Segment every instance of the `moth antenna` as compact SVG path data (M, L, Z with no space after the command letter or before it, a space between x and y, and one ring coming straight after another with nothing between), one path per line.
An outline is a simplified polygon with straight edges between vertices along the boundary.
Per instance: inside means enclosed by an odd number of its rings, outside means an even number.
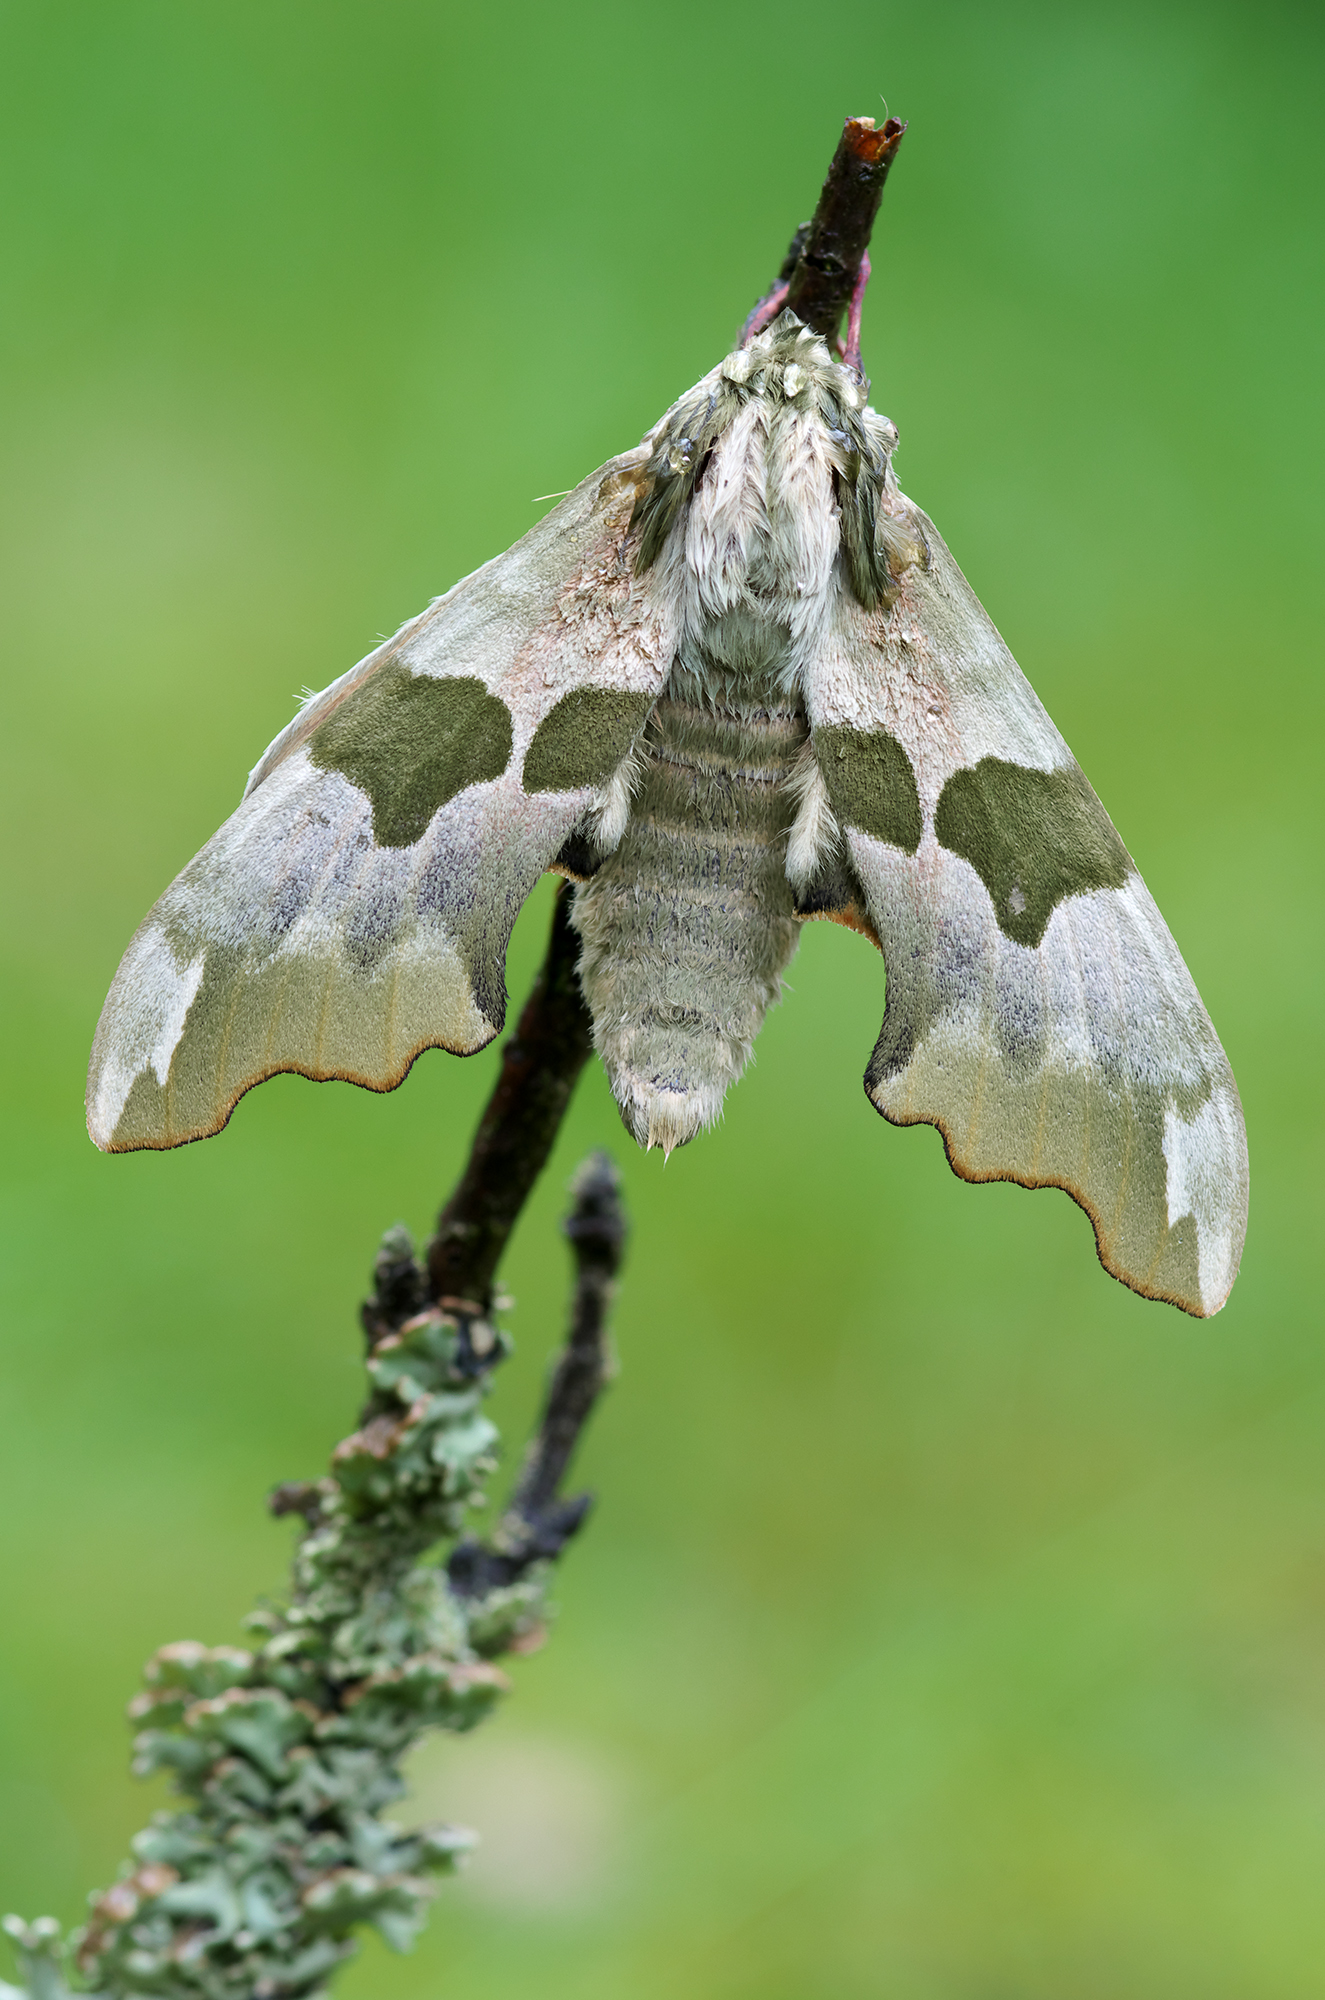
M847 339L841 349L843 360L861 379L865 380L860 347L861 326L865 291L871 274L870 256L866 252L862 257L848 309Z
M777 282L770 292L754 308L743 325L737 347L744 348L776 318L787 298L790 286L790 280Z

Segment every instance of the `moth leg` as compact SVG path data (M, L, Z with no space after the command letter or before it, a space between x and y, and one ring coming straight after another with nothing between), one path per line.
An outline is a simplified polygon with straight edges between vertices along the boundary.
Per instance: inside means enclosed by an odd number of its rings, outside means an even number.
M864 372L861 357L860 337L865 292L871 273L870 257L866 253L862 258L849 305L846 342L838 344L845 364L863 378Z
M759 333L776 318L788 296L790 280L783 280L778 282L764 299L755 306L742 327L738 347L744 347Z
M797 892L794 907L794 915L799 921L826 920L852 930L868 939L881 952L882 946L877 931L868 913L863 890L852 868L839 856L830 862L808 883Z
M601 866L604 856L582 827L576 827L568 836L555 857L548 865L546 872L555 874L574 883L583 883L591 879Z

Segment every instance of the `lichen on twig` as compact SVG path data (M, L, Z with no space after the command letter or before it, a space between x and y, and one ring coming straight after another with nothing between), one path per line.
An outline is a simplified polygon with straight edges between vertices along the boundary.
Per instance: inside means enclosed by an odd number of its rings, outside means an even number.
M496 1466L497 1433L481 1407L509 1343L486 1304L497 1257L520 1204L492 1223L497 1187L518 1157L526 1195L549 1150L584 1056L574 1017L579 988L567 980L564 911L558 907L546 964L523 1015L447 1222L463 1196L487 1226L453 1238L449 1272L470 1296L438 1299L404 1229L387 1232L364 1313L369 1395L356 1430L336 1448L327 1477L277 1487L271 1509L304 1517L287 1602L251 1616L252 1649L183 1642L163 1647L147 1665L145 1689L131 1705L138 1773L168 1772L185 1803L153 1817L116 1883L93 1900L89 1922L65 1946L52 1922L7 1919L25 1986L0 1988L0 1999L60 2000L72 1990L112 2000L313 2000L356 1949L355 1930L367 1923L398 1949L408 1945L423 1921L433 1876L455 1869L475 1837L449 1825L402 1830L381 1815L404 1791L400 1761L428 1729L467 1731L491 1711L509 1685L496 1660L536 1646L547 1626L550 1568L590 1505L559 1491L578 1437L607 1376L606 1315L625 1234L616 1171L605 1154L593 1155L578 1174L566 1229L578 1269L569 1337L510 1504L491 1538L463 1537Z

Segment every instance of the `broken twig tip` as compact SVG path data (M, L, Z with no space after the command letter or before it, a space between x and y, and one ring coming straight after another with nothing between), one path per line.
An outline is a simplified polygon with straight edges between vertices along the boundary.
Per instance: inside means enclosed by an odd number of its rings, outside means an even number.
M906 122L888 116L880 126L870 117L851 117L846 120L843 137L846 146L867 166L890 165L907 127Z

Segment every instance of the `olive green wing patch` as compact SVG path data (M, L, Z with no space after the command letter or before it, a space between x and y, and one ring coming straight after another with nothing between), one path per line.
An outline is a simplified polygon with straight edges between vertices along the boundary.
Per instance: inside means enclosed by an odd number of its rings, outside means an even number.
M604 784L628 754L655 703L656 695L603 687L577 687L563 697L539 724L524 758L523 785L529 793L570 791Z
M911 854L917 850L922 833L922 816L915 772L901 742L886 730L864 731L840 725L824 725L814 732L815 749L831 804L839 822L862 830Z
M971 862L989 894L999 926L1006 935L1027 946L1039 946L1054 908L1064 898L1107 887L1122 888L1132 868L1130 857L1093 790L1075 762L1046 772L994 757L984 757L976 766L955 771L945 784L935 812L935 833L941 846Z
M413 673L397 660L390 660L329 715L309 739L309 758L318 769L339 771L364 793L371 803L374 840L381 847L407 847L421 839L436 812L466 788L500 777L510 761L513 742L512 717L505 703L474 676L440 677Z

